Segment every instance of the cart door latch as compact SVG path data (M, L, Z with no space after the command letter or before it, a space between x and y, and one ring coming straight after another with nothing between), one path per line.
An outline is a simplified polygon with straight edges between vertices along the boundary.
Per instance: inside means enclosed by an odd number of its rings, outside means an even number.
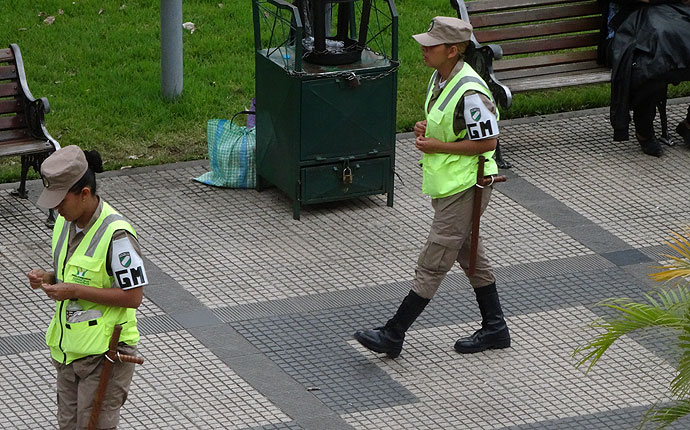
M345 81L347 85L351 88L356 88L360 86L361 85L360 78L353 72L351 72L345 76Z
M347 185L353 183L353 177L352 170L348 163L346 161L346 163L343 170L343 183Z

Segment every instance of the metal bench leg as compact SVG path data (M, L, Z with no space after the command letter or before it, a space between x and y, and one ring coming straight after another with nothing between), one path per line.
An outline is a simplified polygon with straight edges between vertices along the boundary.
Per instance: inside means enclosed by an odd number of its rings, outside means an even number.
M49 209L49 212L48 217L45 222L45 225L51 228L53 228L56 220L55 212L53 209Z
M668 125L666 108L667 100L667 91L668 87L666 86L664 90L664 94L662 99L657 103L657 110L658 110L661 123L662 133L660 138L658 139L660 142L669 146L673 146L676 144L669 135L668 130Z
M512 167L511 163L503 159L502 154L501 148L500 141L498 138L494 156L498 167L503 169L507 169Z
M29 168L31 167L31 163L26 156L22 156L21 159L22 164L21 169L21 176L19 188L16 190L11 192L12 195L20 198L24 199L28 198L28 194L26 190L26 181L28 173Z

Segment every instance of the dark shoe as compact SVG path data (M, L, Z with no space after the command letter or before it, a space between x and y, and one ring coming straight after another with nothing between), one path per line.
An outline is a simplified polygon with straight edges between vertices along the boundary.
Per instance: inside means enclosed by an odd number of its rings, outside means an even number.
M396 358L400 354L405 336L406 332L412 324L422 312L430 300L421 297L411 290L401 304L393 318L388 321L384 327L367 330L359 330L354 333L354 338L369 350L380 353L384 353L391 358Z
M479 306L482 317L482 328L478 330L470 336L458 339L454 347L457 352L462 353L474 353L483 351L489 349L501 349L510 347L511 344L509 331L503 315L495 283L488 286L475 289L476 299Z
M677 125L675 132L682 136L686 145L690 145L690 125L684 120Z
M508 329L506 328L495 333L483 328L478 330L471 336L459 339L455 342L454 349L460 353L472 353L481 352L488 349L503 349L511 346L511 342Z
M401 352L405 336L404 332L400 337L392 330L385 327L380 327L375 329L363 330L359 330L354 333L354 338L361 344L369 350L379 353L384 353L390 358L395 358L399 356Z
M663 150L659 142L656 137L652 137L648 139L642 139L638 138L642 151L646 154L652 156L659 157L663 154Z

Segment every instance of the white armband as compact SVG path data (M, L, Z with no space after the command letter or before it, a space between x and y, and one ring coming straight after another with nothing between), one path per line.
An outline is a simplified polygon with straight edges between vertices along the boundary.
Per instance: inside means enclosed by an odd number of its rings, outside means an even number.
M117 285L124 290L143 286L148 284L148 280L145 271L142 258L136 251L127 237L112 241L112 248L111 269Z
M497 136L499 132L496 115L490 111L477 93L464 97L464 116L466 124L467 136L470 140L479 140Z

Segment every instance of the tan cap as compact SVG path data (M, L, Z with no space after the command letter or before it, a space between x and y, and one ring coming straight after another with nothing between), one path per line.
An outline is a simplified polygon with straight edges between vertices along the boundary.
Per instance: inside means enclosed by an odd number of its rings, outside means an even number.
M70 188L78 182L84 175L88 168L88 163L82 149L75 145L71 145L58 150L49 156L41 165L41 174L44 186L43 190L37 201L38 206L46 208L53 208L59 205L65 197Z
M412 36L421 46L433 46L448 43L458 43L471 40L472 26L468 23L458 18L438 16L433 18L426 33L417 34Z

